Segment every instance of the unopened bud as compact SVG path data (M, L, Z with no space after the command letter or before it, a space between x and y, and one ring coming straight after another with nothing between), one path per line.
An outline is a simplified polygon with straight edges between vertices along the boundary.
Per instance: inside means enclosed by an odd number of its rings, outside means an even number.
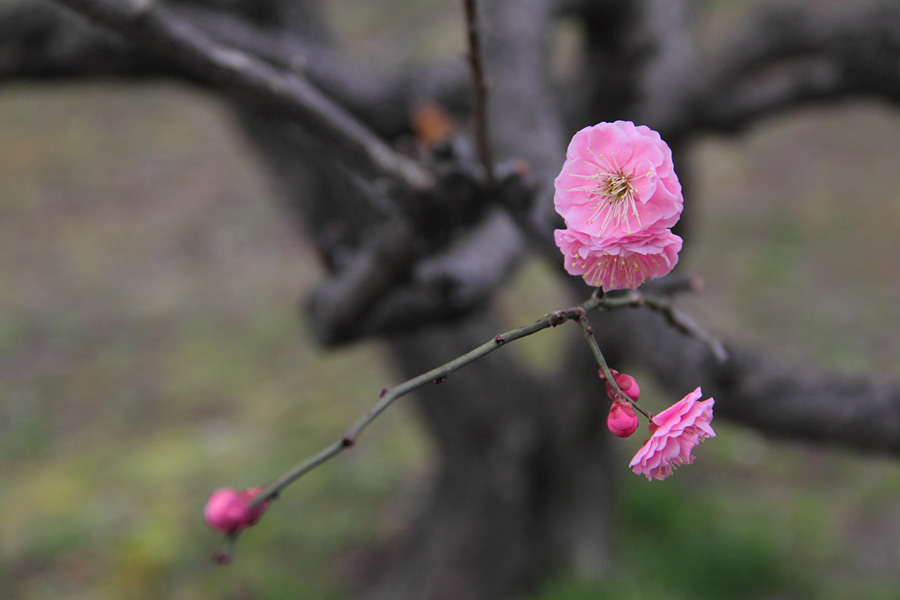
M233 534L258 522L262 514L268 506L268 502L256 507L251 507L252 500L264 489L261 487L255 487L242 491L238 491L231 488L222 488L213 492L208 500L204 509L204 519L211 528L227 534Z
M633 401L638 402L640 395L640 388L634 377L614 370L610 370L620 390ZM607 380L606 385L607 394L612 402L616 402L615 393L610 383ZM600 378L606 380L601 370L599 372Z
M638 418L633 408L630 404L622 402L613 402L607 420L607 428L615 435L622 438L630 436L638 428Z

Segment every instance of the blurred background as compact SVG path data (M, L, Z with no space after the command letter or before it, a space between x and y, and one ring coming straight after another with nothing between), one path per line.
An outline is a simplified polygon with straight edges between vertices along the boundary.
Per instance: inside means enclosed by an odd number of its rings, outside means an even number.
M397 381L376 342L328 352L314 346L296 307L321 276L315 258L291 221L226 106L200 92L173 84L64 84L6 85L0 97L0 597L28 599L345 598L372 577L428 483L430 448L403 402L372 425L357 447L288 490L262 522L241 538L233 565L216 568L208 558L220 541L199 515L211 489L262 484L328 443L372 403L381 387ZM681 264L707 281L707 291L682 303L702 324L718 333L840 370L886 378L900 378L900 192L900 111L887 105L863 102L792 112L733 138L708 138L675 162L691 173L689 201L695 221ZM623 440L620 567L601 583L559 578L533 598L837 598L891 599L900 597L900 462L888 457L770 439L718 422L719 438L698 448L698 461L662 484L633 476L624 466L642 440ZM463 56L458 7L433 9L430 2L330 2L353 52L409 54L394 41L402 29L430 53ZM549 267L537 261L528 264L496 304L514 327L561 306ZM711 37L727 31L747 3L715 2L704 26ZM511 348L539 365L553 357L552 330Z

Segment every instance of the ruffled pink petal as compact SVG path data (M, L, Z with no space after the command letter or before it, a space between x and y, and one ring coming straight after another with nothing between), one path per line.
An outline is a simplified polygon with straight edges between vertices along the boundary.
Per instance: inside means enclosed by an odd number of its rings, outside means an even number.
M696 402L703 395L699 387L682 399L654 417L651 422L652 437L638 450L629 465L635 474L642 474L651 479L663 479L672 473L676 466L693 463L694 458L692 451L704 437L716 437L711 427L713 399Z
M590 286L602 286L605 290L634 289L646 280L660 277L670 272L677 262L677 256L682 244L681 238L666 230L662 232L651 231L644 235L610 240L599 239L567 229L555 231L555 241L565 257L564 267L571 275L581 275Z

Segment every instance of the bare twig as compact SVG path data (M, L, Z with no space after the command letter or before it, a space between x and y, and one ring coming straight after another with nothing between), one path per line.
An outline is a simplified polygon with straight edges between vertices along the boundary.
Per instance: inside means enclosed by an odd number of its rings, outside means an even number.
M276 108L297 119L309 131L327 143L335 145L347 155L347 160L372 177L386 177L408 188L421 190L430 187L434 181L431 175L416 163L398 154L367 128L354 119L349 113L326 97L298 74L277 69L265 62L245 53L219 44L204 33L159 4L149 0L127 2L111 0L58 0L88 17L164 55L202 80L246 99Z
M686 315L673 308L667 298L646 295L636 290L630 290L623 294L606 295L598 288L590 299L579 305L549 313L532 323L500 334L474 349L442 365L395 386L381 390L378 402L360 418L338 439L270 484L254 501L254 507L275 497L285 488L302 476L354 445L361 432L399 398L431 383L442 382L451 374L492 352L501 346L549 328L555 327L571 320L576 320L581 327L602 372L619 398L629 402L649 419L653 416L621 391L606 362L594 337L587 313L598 308L611 309L645 306L663 313L674 327L708 344L722 361L728 358L720 342L701 329Z
M464 0L466 19L469 54L468 54L472 75L475 121L475 132L480 158L485 171L485 181L489 187L493 187L495 182L492 152L488 134L486 105L487 97L487 87L485 81L480 39L479 22L476 0Z
M688 315L674 307L669 298L645 295L643 299L644 305L662 314L675 329L704 343L710 348L719 363L724 363L728 360L729 356L722 342L703 329Z
M574 307L549 313L532 323L500 334L474 349L442 365L391 388L384 388L380 393L378 402L349 428L339 439L283 475L272 483L254 499L253 506L258 506L275 497L285 488L302 476L354 445L361 432L393 403L398 399L417 389L436 382L441 382L452 373L481 358L508 343L531 335L539 331L557 326L570 320L578 319L603 304L604 298L593 297L585 302Z
M674 307L670 297L634 290L629 290L625 292L607 296L602 306L607 309L626 307L640 307L645 306L663 315L670 326L683 334L690 336L707 345L719 363L725 363L729 357L728 353L720 340L700 327L691 317Z

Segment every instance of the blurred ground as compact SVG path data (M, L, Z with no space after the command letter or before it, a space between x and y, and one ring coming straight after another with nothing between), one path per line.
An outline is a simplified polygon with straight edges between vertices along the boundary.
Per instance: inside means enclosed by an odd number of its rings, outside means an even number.
M260 524L241 540L234 566L219 570L207 560L218 540L199 520L208 491L222 485L242 487L268 480L328 442L369 405L380 387L394 380L373 343L328 354L311 345L295 306L319 277L314 261L269 189L263 173L223 107L203 95L172 86L5 87L0 97L0 490L0 598L43 599L255 598L342 598L378 561L370 549L390 538L407 518L427 470L429 449L404 406L391 410L367 432L360 446L290 489ZM715 331L846 371L900 378L900 251L900 173L900 113L881 105L859 104L789 114L732 140L710 139L682 160L695 168L691 201L696 221L682 264L707 279L708 292L685 303L696 317ZM900 462L883 457L777 442L719 423L719 438L699 449L697 463L661 485L633 477L623 466L622 567L604 584L562 580L543 589L539 598L897 598L900 591ZM545 267L534 263L501 301L515 325L558 307ZM540 361L554 342L535 339L518 349ZM380 23L364 16L346 27L377 28ZM623 465L634 447L622 442Z
M208 559L218 540L198 518L207 492L221 485L244 487L269 480L337 435L389 379L372 345L328 355L311 346L295 310L302 292L314 281L317 269L264 183L260 171L224 110L202 97L173 87L7 88L0 99L0 129L4 141L0 172L4 187L0 217L0 598L274 598L297 585L317 598L341 588L334 559L391 527L398 515L378 511L379 499L406 490L426 452L401 409L374 424L364 449L311 476L303 489L278 503L281 517L241 542L241 570L214 570ZM374 509L357 521L360 496Z

